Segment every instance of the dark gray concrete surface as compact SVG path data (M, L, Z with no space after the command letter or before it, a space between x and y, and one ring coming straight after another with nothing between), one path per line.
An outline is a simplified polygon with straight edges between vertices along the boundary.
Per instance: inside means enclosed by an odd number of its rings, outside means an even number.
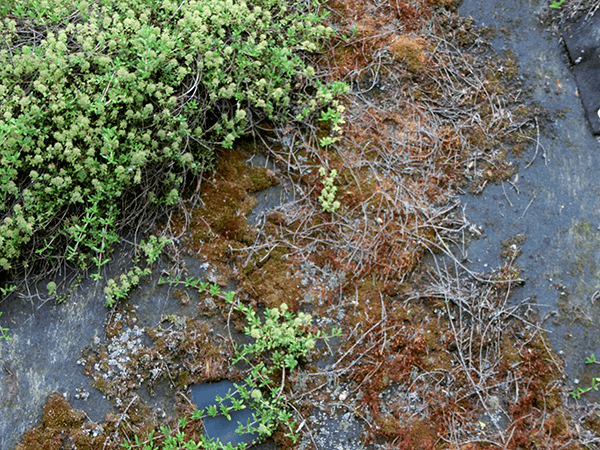
M581 100L592 131L596 135L600 134L600 13L590 17L584 16L573 22L565 25L563 29L563 36L571 61Z
M514 302L528 298L535 301L541 317L553 314L545 323L551 343L564 359L572 387L583 377L598 376L597 366L585 364L585 358L592 353L600 354L600 304L595 293L600 290L600 178L597 171L600 166L600 146L588 125L573 72L560 35L549 33L545 18L549 12L547 0L525 0L493 1L465 0L459 10L462 15L474 17L474 25L484 25L499 30L491 43L498 53L510 51L516 58L532 100L546 111L539 116L540 132L538 146L536 138L522 158L513 157L517 171L510 181L488 186L479 196L467 195L460 197L471 223L483 227L483 237L470 243L466 254L471 270L484 271L499 266L505 261L500 255L502 241L523 233L527 239L521 246L522 254L515 263L521 267L525 285L515 290ZM594 395L587 395L586 399L595 399Z

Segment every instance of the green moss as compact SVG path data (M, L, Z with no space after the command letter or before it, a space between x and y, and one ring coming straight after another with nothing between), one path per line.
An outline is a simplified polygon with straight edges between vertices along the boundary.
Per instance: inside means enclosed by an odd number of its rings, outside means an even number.
M263 167L252 167L249 171L249 175L251 183L248 189L248 192L254 192L261 191L280 182L275 178L274 174L270 170Z
M85 414L81 411L73 410L66 399L58 393L54 393L49 396L44 407L43 418L41 423L36 427L26 432L23 436L21 442L17 445L16 450L59 450L63 444L69 437L72 429L80 426L84 423Z
M243 289L262 304L270 308L277 307L286 302L291 309L296 309L299 299L302 298L301 282L300 278L296 277L291 265L288 261L288 250L280 247L274 249L267 254L261 252L244 267L244 271L245 275L242 282Z

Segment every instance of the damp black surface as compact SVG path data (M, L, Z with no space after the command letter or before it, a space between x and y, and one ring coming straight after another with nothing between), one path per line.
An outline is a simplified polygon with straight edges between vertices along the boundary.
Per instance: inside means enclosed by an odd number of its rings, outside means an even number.
M248 409L244 409L236 411L230 411L230 419L220 414L213 417L208 416L203 419L204 426L207 437L213 439L219 439L222 444L235 446L243 442L250 445L259 435L247 433L241 434L236 432L239 425L245 426L249 423L254 423L253 415L255 412ZM204 410L211 406L219 406L217 398L225 399L221 404L227 407L231 407L232 403L227 396L230 395L240 400L241 398L234 383L229 381L221 381L214 383L207 383L191 386L191 393L192 400L198 409Z
M58 305L53 296L47 295L46 285L50 279L30 287L30 292L13 295L1 303L0 308L2 312L1 325L9 328L10 341L0 341L0 449L13 449L26 430L37 423L42 418L42 408L51 393L57 392L68 398L75 409L84 409L92 421L103 421L106 414L115 412L111 404L91 383L91 379L84 374L82 366L76 363L82 355L82 348L90 344L91 340L103 338L106 312L103 302L103 286L91 280L85 280L69 301Z
M547 1L491 1L465 0L459 10L460 14L473 17L475 24L495 29L495 38L491 41L496 52L503 54L510 50L515 57L534 101L548 112L549 121L539 120L540 129L539 144L535 142L522 158L514 158L519 169L509 182L487 186L479 196L466 195L461 198L468 219L484 229L482 237L468 245L469 268L479 271L486 271L503 263L500 253L503 241L521 233L527 238L521 246L522 253L516 262L523 270L524 286L515 290L515 302L530 297L538 303L540 316L549 318L544 324L551 342L564 360L573 385L579 380L584 385L594 373L594 367L585 366L585 357L593 353L600 354L600 305L597 300L600 289L600 179L597 172L600 165L600 146L589 128L565 50L559 36L551 33L544 18L549 11Z
M591 130L596 135L600 134L600 92L600 50L600 14L590 16L586 15L568 22L562 28L562 36L569 55L573 73L575 77L581 98Z

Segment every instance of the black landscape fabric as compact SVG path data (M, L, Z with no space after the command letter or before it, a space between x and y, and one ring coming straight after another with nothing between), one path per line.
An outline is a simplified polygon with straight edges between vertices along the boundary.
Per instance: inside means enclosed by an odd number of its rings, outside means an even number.
M563 30L563 37L573 66L573 70L582 102L592 131L596 135L600 134L600 13L590 17L584 16L574 22L566 24Z

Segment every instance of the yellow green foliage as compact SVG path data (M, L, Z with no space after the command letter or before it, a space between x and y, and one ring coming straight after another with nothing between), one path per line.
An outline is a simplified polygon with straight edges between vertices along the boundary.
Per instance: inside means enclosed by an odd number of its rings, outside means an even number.
M263 121L290 124L300 121L315 121L347 87L342 83L325 84L306 63L304 56L319 49L320 41L334 32L321 24L323 17L316 6L300 2L209 0L177 2L170 0L118 0L69 2L62 0L12 0L0 7L0 235L0 269L9 270L37 262L51 265L67 259L84 267L91 263L99 266L109 261L104 256L118 240L118 229L136 225L159 206L176 205L185 177L210 165L217 147L229 148L238 137L252 132Z

